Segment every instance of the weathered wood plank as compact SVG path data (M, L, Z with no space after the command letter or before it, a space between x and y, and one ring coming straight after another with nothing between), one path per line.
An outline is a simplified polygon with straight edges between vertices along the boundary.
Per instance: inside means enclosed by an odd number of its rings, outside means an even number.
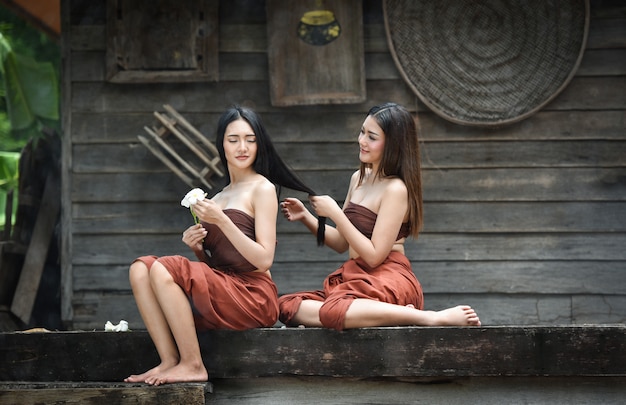
M181 105L187 106L189 111L199 112L212 111L223 111L225 106L240 103L244 100L254 100L256 111L262 113L268 111L277 111L282 107L272 107L270 103L268 82L263 81L239 82L228 82L222 81L217 83L186 83L150 85L146 84L133 84L133 92L128 92L125 86L96 82L78 82L73 84L72 110L76 112L104 113L109 112L139 112L159 110L163 104L169 104L183 113ZM416 103L417 98L403 82L395 80L378 80L366 82L366 91L368 98L367 103L315 106L317 112L366 112L371 106L392 100L400 104L409 106ZM597 85L610 87L612 83L600 83ZM610 103L610 96L605 102Z
M420 261L452 261L493 260L497 261L554 260L612 260L619 261L626 260L626 253L621 248L626 245L626 235L606 233L584 234L454 234L440 233L442 234L422 234L417 242L410 242L405 245L406 253L411 260ZM277 246L276 257L283 257L285 261L305 263L309 261L326 260L343 257L327 249L312 249L313 240L309 235L295 234L281 240ZM116 245L113 249L119 249Z
M423 168L468 168L567 167L618 167L623 165L626 154L626 140L601 141L597 140L579 141L528 141L524 142L508 141L496 141L430 142L422 144ZM102 144L97 147L88 144L74 146L74 171L79 172L91 172L162 171L165 166L144 147L136 143L126 144ZM358 143L352 140L344 143L335 142L331 148L328 144L316 141L298 143L288 142L275 142L275 148L295 170L341 170L358 168ZM189 150L179 150L182 157L194 157ZM170 145L174 147L181 145L179 141L171 141Z
M570 83L553 101L546 105L545 110L600 110L617 109L622 110L626 109L626 97L623 96L626 92L626 77L622 76L615 77L575 77Z
M483 293L479 294L453 293L431 293L425 290L425 308L429 310L440 310L461 304L471 305L478 313L484 326L501 325L547 325L594 324L622 324L626 322L626 298L622 295L564 294L539 294ZM73 324L76 330L103 330L106 319L116 323L121 319L128 321L131 329L136 330L145 328L136 306L134 298L130 291L119 291L114 294L104 291L76 291L73 300L74 315ZM282 290L281 294L302 290L303 286L290 290ZM313 288L321 288L321 277Z
M427 215L424 233L457 232L501 233L556 232L626 232L626 202L488 202L466 203L430 202L425 204L424 211ZM165 202L136 202L110 204L96 203L76 204L72 213L74 234L156 234L177 234L193 223L188 211L180 206L179 201L174 200ZM279 241L290 233L306 233L305 228L297 224L291 223L280 217L277 223ZM287 190L283 190L283 197L296 195Z
M113 403L122 405L129 404L161 404L166 405L175 404L204 405L212 390L211 383L187 383L171 384L154 387L141 384L91 383L68 383L56 382L34 383L19 383L0 383L0 404L8 404L32 405L45 403L64 404L86 403L94 405L100 404L104 405Z
M184 196L190 188L171 172L155 173L156 174L146 173L133 174L123 173L99 174L92 173L84 174L77 174L73 176L71 195L73 203L79 203L85 201L111 202L130 201L171 201L179 196Z
M417 242L406 243L406 254L413 261L478 261L595 260L626 261L626 251L622 250L626 243L626 234L597 233L591 234L442 234L423 234ZM144 254L166 255L175 254L187 254L186 247L181 240L180 234L147 234L136 237L120 237L114 234L102 235L94 235L84 234L74 241L75 250L73 265L99 265L107 263L111 265L124 265ZM314 239L310 235L294 234L279 240L275 256L283 258L282 261L305 263L319 261L343 261L345 257L326 248L316 248Z
M180 198L188 192L189 187L171 172L153 174L149 173L97 173L77 174L73 175L72 194L73 203L90 202L130 202L149 201L153 202L172 201ZM341 179L337 180L337 173L329 172L323 176L319 176L314 173L310 174L303 173L303 180L313 188L332 195L344 195L348 185L351 172L340 172ZM329 182L329 178L334 180Z
M267 48L267 32L265 24L237 24L221 23L219 29L219 48L221 52L265 52ZM624 40L626 36L624 18L595 18L591 21L586 49L620 48L625 46ZM71 25L71 51L102 51L106 49L106 28L104 24L98 24L90 25ZM366 52L386 52L388 48L383 24L364 24L364 48Z
M272 112L262 113L263 120L274 142L305 142L313 140L318 142L331 141L351 141L356 142L356 132L361 126L367 111L353 112L330 112L315 114L308 112L293 112L288 120L284 114ZM78 113L74 115L75 127L73 138L76 144L130 143L137 144L137 134L143 134L143 126L153 126L155 121L152 111L140 113ZM208 138L213 141L218 120L224 109L222 106L219 110L203 112L191 112L185 111L181 113L189 122ZM159 107L157 111L162 111L163 107ZM321 115L324 119L320 120Z
M464 261L422 262L412 261L413 270L420 282L427 296L434 294L524 294L560 295L577 294L588 296L593 294L604 295L626 296L626 275L623 270L625 262L599 262L556 261L552 262L516 261L491 262L479 261ZM297 291L321 289L324 278L338 267L342 262L329 262L306 263L277 261L272 268L272 274L281 294ZM127 266L119 273L127 274ZM80 284L86 286L91 277ZM103 287L111 282L102 280ZM77 275L78 280L83 276L78 270ZM93 282L91 286L99 286Z
M273 405L277 403L310 405L323 404L356 404L396 404L401 405L422 403L428 404L464 405L470 403L485 405L520 404L552 405L589 404L621 405L626 394L626 379L619 377L553 377L549 378L533 377L487 377L426 379L414 378L358 379L323 377L286 377L278 377L243 379L215 379L216 392L210 396L211 404L237 405L242 404Z
M69 32L70 53L77 51L106 51L106 26L103 24L86 24L82 25L70 25ZM104 60L102 62L104 65Z
M244 331L210 331L199 334L204 361L212 378L234 378L294 375L306 376L381 377L540 376L626 376L626 328L622 325L588 326L525 326L461 328L457 327L427 327L371 328L341 331L313 328L267 328ZM50 381L50 375L57 381L118 382L131 373L151 367L158 361L147 332L57 332L32 334L16 333L0 333L0 347L3 352L1 381Z
M425 262L413 262L413 269L427 295L455 292L461 294L573 294L626 295L626 273L623 269L625 262L615 261L599 262L577 261L553 261L549 262L531 261L503 261L497 262L475 261L448 261L438 262L429 261ZM324 278L341 265L341 260L306 263L281 261L281 257L277 257L272 269L272 275L280 294L297 291L320 289ZM128 279L129 263L118 265L77 265L73 266L74 286L76 291L131 291ZM192 260L191 254L185 255Z
M493 131L477 128L470 128L453 124L431 113L420 111L419 115L422 131L421 136L424 141L437 140L441 141L464 140L484 141L511 140L560 140L623 139L624 127L624 111L541 111L524 120L506 127Z
M586 49L620 48L626 47L626 19L622 17L623 18L600 18L591 20ZM614 15L610 17L615 17Z
M424 197L427 202L444 201L455 202L496 201L623 201L626 181L626 168L566 168L560 169L546 168L474 169L427 169L423 171ZM189 188L172 173L77 173L73 175L72 192L73 203L90 202L131 202L148 201L155 202L174 201L187 192ZM303 181L320 194L327 194L338 200L344 199L350 176L355 170L333 170L331 171L308 171L299 173Z
M585 53L580 65L576 73L577 76L598 76L621 75L625 75L626 65L626 49L588 49Z
M125 91L125 87L102 83L77 83L73 85L72 109L77 112L132 112L158 110L162 104L170 104L179 111L182 102L194 111L222 110L225 104L239 103L243 99L255 100L257 112L266 112L279 107L270 107L268 86L266 82L248 82L187 83L151 85L143 84L133 85L133 92ZM626 78L620 77L576 77L562 93L546 106L545 110L593 110L626 109L626 101L623 96L626 86ZM315 106L319 112L327 111L362 112L367 110L370 106L391 100L403 105L413 105L417 98L403 82L395 80L371 80L366 83L368 99L366 103L334 105L330 106ZM221 97L210 97L217 94Z
M593 324L598 322L598 319L602 319L607 323L613 323L626 324L626 314L624 310L626 306L626 296L622 294L620 295L576 295L572 297L572 304L573 322L581 324Z
M420 111L421 139L428 144L432 141L473 141L477 142L498 141L528 141L551 140L573 141L582 140L623 140L624 126L624 111L618 111L540 111L527 119L513 125L500 129L496 132L473 127L469 128L453 124L427 111ZM321 143L334 142L356 142L356 132L364 120L366 112L365 106L361 112L331 112L317 113L297 111L290 112L288 120L282 112L266 112L262 113L265 124L274 142L291 142L295 143L316 141ZM153 111L134 113L73 113L72 141L75 145L111 143L132 143L138 145L137 135L143 133L143 126L147 125L152 126L154 122ZM215 127L222 111L192 112L184 110L180 112L202 133L210 139L214 139ZM429 163L425 158L424 165Z
M453 143L449 142L430 142L425 144L423 150L424 164L425 168L456 168L460 167L471 168L495 167L499 168L512 167L619 167L624 165L624 156L626 156L626 141L602 141L598 140L582 141L552 141L502 142L494 141Z
M626 232L626 202L591 202L478 202L474 203L456 202L452 203L446 202L427 203L424 208L425 218L424 232L430 233L449 232L508 233L515 234L531 232L566 232Z
M219 63L220 81L240 81L267 80L269 73L267 56L266 52L257 52L253 53L219 53ZM102 52L88 52L82 51L72 53L71 65L72 82L96 82L105 80L106 74L102 61L105 56ZM389 53L368 53L364 55L365 77L370 80L383 80L400 79L399 73ZM595 63L600 69L603 64Z
M464 169L424 170L423 175L425 199L429 201L600 201L607 200L620 201L624 199L625 168L619 168L561 169L542 168L532 169L523 168L517 169L480 169L470 170Z
M594 0L590 2L590 17L593 19L605 19L626 18L626 8L623 2L619 1L610 1L606 2Z
M216 341L217 334L207 335L214 354L207 360L209 367L224 371L224 376L235 374L252 376L276 373L304 375L383 376L544 375L593 375L601 363L601 375L623 375L625 371L625 342L607 338L611 332L624 335L624 327L606 327L594 329L581 327L561 328L420 328L377 328L338 332L322 329L285 329L286 334L272 334L275 330L257 330L259 337L266 337L275 349L267 352L264 364L256 373L250 361L258 361L256 352L249 358L241 354L239 344L245 344L246 335L224 332L230 339L223 342ZM302 344L304 338L310 338L314 333L319 338ZM237 356L241 365L231 360ZM593 351L585 353L585 348Z
M47 176L43 193L31 239L26 252L18 283L16 287L10 311L27 325L30 321L45 264L58 216L61 209L61 204L58 194L60 186L60 180L57 174L52 172Z
M223 53L266 53L268 44L266 24L257 22L233 23L222 20L219 27L219 50ZM106 51L106 26L102 24L94 25L71 25L71 52L88 51ZM363 24L365 52L385 52L389 50L385 36L384 24Z
M267 52L267 29L266 24L231 24L223 23L220 25L219 44L219 48L221 52Z

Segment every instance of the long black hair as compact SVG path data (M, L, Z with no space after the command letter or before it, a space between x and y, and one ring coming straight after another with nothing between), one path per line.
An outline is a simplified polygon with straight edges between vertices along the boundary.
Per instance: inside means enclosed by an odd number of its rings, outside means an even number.
M223 143L226 129L231 122L241 119L245 120L251 127L256 137L257 149L257 154L253 166L256 172L262 175L279 187L278 192L280 194L281 188L286 187L297 191L301 191L311 195L317 195L314 191L303 182L283 160L277 152L262 121L260 116L254 111L248 108L235 105L222 114L218 122L217 128L216 145L221 160L224 164L226 174L229 178L229 173L226 161ZM326 217L318 217L317 242L320 246L324 244L324 236Z

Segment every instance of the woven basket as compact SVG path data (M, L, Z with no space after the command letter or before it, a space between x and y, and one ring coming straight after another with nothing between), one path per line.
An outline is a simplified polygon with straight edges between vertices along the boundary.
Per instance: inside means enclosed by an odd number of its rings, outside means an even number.
M386 32L392 56L405 81L422 101L437 114L448 120L459 124L478 126L498 126L519 121L533 114L547 104L566 87L579 66L586 44L589 21L589 0L583 0L384 0L383 7Z

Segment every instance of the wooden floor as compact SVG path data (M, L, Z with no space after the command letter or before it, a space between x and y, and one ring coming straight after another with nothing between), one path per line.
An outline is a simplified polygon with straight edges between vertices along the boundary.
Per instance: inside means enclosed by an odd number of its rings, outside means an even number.
M120 405L129 404L163 405L180 404L206 404L212 389L212 383L197 383L175 384L153 387L148 387L144 384L67 382L30 383L26 382L6 382L0 384L0 405L59 404L116 404Z
M295 403L370 404L446 403L519 404L621 404L626 396L626 325L571 325L567 326L482 327L478 328L432 327L369 328L339 332L327 329L271 328L243 331L210 331L199 336L205 363L210 373L210 384L174 384L161 387L122 383L124 376L148 369L157 363L158 357L146 331L124 332L84 332L0 333L0 404L33 403L171 403L290 404Z
M330 377L291 377L261 377L246 379L219 379L210 384L176 384L157 387L151 387L128 384L96 383L48 383L44 385L7 383L0 383L0 404L68 404L72 403L91 404L199 404L226 404L230 405L249 404L267 405L316 404L434 404L459 405L476 404L491 405L514 404L578 405L583 404L595 405L599 404L622 405L626 394L626 377L556 377L552 378L530 377L477 377L440 380L357 379Z

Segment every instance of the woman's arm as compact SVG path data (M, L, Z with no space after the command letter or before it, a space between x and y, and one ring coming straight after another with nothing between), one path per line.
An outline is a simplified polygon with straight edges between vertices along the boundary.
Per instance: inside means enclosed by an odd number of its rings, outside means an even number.
M298 221L304 224L313 235L317 235L318 223L318 219L306 209L304 205L300 200L293 198L286 198L281 204L281 209L286 219L290 221ZM337 252L342 253L346 251L349 246L333 226L325 225L325 231L324 244Z
M286 198L281 204L281 209L285 217L290 221L301 221L313 235L317 235L318 219L306 209L304 205L300 200L293 198ZM346 239L333 227L326 224L325 231L324 244L339 253L345 252L349 247ZM346 198L344 202L344 207L350 200L353 188L356 186L359 176L359 170L352 175L350 184ZM326 196L329 200L329 204L338 205L330 197ZM311 205L318 197L310 197Z
M371 267L375 267L382 263L389 254L394 244L408 208L408 195L406 187L402 181L398 179L390 181L383 194L377 216L376 223L370 240L358 230L349 220L343 212L335 210L327 200L319 198L315 205L316 212L320 215L327 216L335 222L337 231L344 237L351 249Z
M217 225L224 234L242 256L259 270L268 270L273 263L276 243L276 221L278 205L275 186L267 180L256 184L251 194L251 205L254 211L255 229L255 235L256 241L251 239L243 233L221 209L214 201L206 200L200 201L194 205L194 211L201 220Z

